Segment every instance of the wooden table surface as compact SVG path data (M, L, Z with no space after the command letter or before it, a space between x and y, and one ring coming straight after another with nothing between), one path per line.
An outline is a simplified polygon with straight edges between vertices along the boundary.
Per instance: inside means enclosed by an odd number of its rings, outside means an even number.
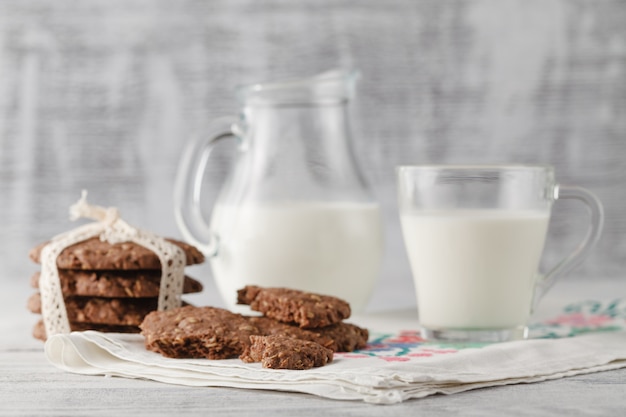
M454 415L475 416L508 415L557 416L590 415L613 416L623 415L626 405L626 369L578 376L546 382L481 389L448 396L439 395L394 405L373 405L360 402L330 400L303 394L256 390L221 388L190 388L142 380L76 375L62 371L49 364L44 356L42 343L31 338L30 330L36 318L25 311L25 302L30 290L22 285L8 285L0 292L1 330L4 336L0 342L0 415L14 416L49 415L69 416L132 415L136 416L205 415L238 416L242 415L309 416L331 415L386 416L417 415L440 416ZM557 284L542 302L536 314L543 314L573 301L588 299L610 299L626 295L626 281L600 280L592 282L569 279ZM380 302L369 307L374 311L353 319L357 322L381 315L390 305Z

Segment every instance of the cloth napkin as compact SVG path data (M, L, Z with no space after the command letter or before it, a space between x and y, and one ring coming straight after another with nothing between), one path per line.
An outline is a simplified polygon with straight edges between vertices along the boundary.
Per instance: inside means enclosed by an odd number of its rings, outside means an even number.
M106 333L91 331L55 335L46 342L45 351L48 360L60 369L81 374L141 378L179 385L277 390L306 393L337 400L360 400L371 403L389 404L436 394L452 394L478 388L543 381L575 375L626 367L626 302L616 301L609 305L586 302L565 310L563 314L537 324L532 329L534 339L496 344L470 344L430 343L422 339L417 331L411 330L388 333L377 333L375 328L366 349L350 353L336 353L333 362L323 367L300 371L262 369L259 363L247 364L239 360L171 359L145 349L142 335Z

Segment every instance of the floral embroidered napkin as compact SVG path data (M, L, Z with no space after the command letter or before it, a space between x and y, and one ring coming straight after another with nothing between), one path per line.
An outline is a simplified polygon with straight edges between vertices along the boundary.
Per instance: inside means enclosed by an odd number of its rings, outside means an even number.
M302 392L339 400L361 400L372 403L389 404L439 393L451 394L478 388L519 383L535 382L581 374L626 367L626 302L618 300L608 303L590 301L568 305L559 316L532 325L532 340L494 344L466 344L430 343L422 340L416 330L382 333L373 328L370 342L364 350L350 353L336 353L332 363L326 366L305 371L264 370L259 364L246 364L237 359L216 361L169 359L144 349L142 336L92 332L77 332L66 335L55 335L47 341L45 350L49 361L59 368L75 373L149 379L166 383L194 386L217 386Z

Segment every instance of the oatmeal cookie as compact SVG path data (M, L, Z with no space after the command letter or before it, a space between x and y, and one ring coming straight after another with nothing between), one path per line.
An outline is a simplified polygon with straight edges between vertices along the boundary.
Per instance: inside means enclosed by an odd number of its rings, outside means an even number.
M155 311L147 315L140 327L142 334L145 338L145 345L148 350L155 351L167 357L178 358L196 358L219 359L233 358L241 355L250 343L250 336L258 334L259 330L244 317L226 310L214 307L197 307L187 306L167 311Z
M321 328L311 329L303 329L297 326L280 322L267 317L249 317L248 319L259 331L259 335L277 335L311 341L319 344L335 352L350 352L355 350L364 348L367 342L369 334L367 330L352 324L343 322Z
M71 331L81 331L92 330L104 332L125 333L139 333L140 329L136 326L119 326L100 324L70 322ZM32 332L33 337L42 341L47 341L47 336L43 320L39 320L33 327Z
M160 270L161 266L158 256L147 248L132 242L125 242L113 244L100 240L97 236L66 248L60 253L57 259L57 268L62 269L99 270ZM204 262L204 257L200 251L192 245L173 239L164 239L178 246L185 252L187 266ZM29 256L34 262L39 263L42 249L49 243L45 242L31 249Z
M333 357L333 351L322 346L314 342L283 336L250 336L251 343L240 357L243 362L261 362L263 368L280 369L305 370L314 367L318 367L323 366L332 361Z
M60 282L64 296L81 296L127 298L141 298L158 297L160 289L161 270L113 271L92 271L63 269L58 271ZM183 293L187 294L200 292L203 287L201 283L190 277L184 276ZM39 289L40 272L35 272L31 278L31 286Z
M351 312L349 304L345 301L335 297L284 288L263 288L256 286L247 286L237 291L238 304L250 305L251 309L260 312L266 316L285 323L294 323L303 328L322 328L340 322L350 316Z
M158 303L158 298L143 298L139 299L119 298L75 297L65 297L65 304L68 320L75 323L84 323L101 324L119 326L139 326L146 315L152 311L157 309ZM27 306L30 311L37 314L41 314L41 298L39 293L35 293L28 299Z

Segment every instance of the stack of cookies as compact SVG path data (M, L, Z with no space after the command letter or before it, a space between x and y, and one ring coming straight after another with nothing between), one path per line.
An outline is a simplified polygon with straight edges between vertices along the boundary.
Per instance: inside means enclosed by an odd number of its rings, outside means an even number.
M150 313L140 325L146 348L171 358L194 358L225 359L238 357L245 362L261 362L263 367L285 369L308 369L315 366L321 366L331 361L333 352L349 352L365 347L368 337L368 330L342 321L350 316L350 307L348 303L338 298L283 288L263 288L255 286L247 286L238 291L238 303L250 305L251 309L261 312L263 316L250 317L213 307L197 307L187 306L168 311Z
M86 330L90 329L108 332L121 332L128 333L139 332L139 326L147 314L157 309L161 275L161 265L157 255L143 246L130 242L111 244L95 237L65 248L57 258L57 268L71 330ZM193 246L171 239L165 239L181 248L186 256L186 265L198 264L204 261L203 255ZM202 291L202 285L195 279L185 276L183 293L196 293ZM41 295L37 292L28 299L28 308L32 313L41 314ZM43 340L47 338L42 319L33 328L33 337ZM31 250L29 256L35 263L40 263L41 252L47 243L42 243ZM32 288L39 288L40 272L36 272L31 279Z

